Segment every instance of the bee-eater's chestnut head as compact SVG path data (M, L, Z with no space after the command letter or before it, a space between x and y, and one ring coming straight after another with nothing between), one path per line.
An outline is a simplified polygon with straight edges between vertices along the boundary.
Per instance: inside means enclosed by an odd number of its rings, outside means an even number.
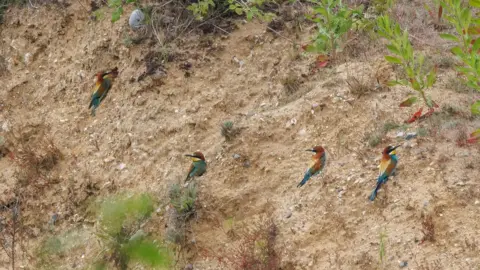
M321 146L316 146L311 149L306 150L306 151L310 151L316 153L321 153L325 152L325 149Z
M99 72L95 75L96 79L97 82L101 82L103 79L103 77L105 73L102 71Z
M198 152L194 152L192 155L188 154L187 154L184 156L191 157L193 161L197 161L201 160L205 161L205 157L204 156L201 152L197 151Z
M390 154L395 155L396 153L396 148L397 148L401 145L399 145L392 147L393 146L388 146L384 149L383 154L389 155Z

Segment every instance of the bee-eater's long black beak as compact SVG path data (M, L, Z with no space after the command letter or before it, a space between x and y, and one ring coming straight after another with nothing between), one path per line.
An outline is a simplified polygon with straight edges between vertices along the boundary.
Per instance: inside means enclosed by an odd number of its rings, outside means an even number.
M185 154L186 157L196 157L190 154Z
M313 149L308 149L304 151L315 152L315 150Z

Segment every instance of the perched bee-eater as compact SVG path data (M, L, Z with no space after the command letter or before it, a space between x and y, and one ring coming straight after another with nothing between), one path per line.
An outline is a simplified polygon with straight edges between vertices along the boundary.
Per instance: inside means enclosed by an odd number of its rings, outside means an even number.
M107 95L112 86L113 81L118 75L118 69L116 66L113 70L109 71L101 71L96 74L96 81L94 91L91 97L91 101L88 108L92 108L92 116L95 116L95 112L97 108L103 100Z
M316 175L320 173L322 171L326 164L326 154L325 149L321 146L317 146L313 148L305 151L310 151L315 153L312 157L312 161L313 161L311 165L307 170L302 181L296 187L300 187L304 185L311 177Z
M186 182L190 179L195 177L196 176L202 176L206 171L207 166L204 155L200 152L199 153L198 151L193 153L193 155L187 154L184 156L191 157L192 161L193 161L191 165L185 181Z
M396 148L401 145L394 146L396 147L388 146L383 150L379 168L379 175L377 179L377 183L375 188L372 192L369 198L372 202L376 198L377 192L380 189L381 185L386 183L388 179L391 175L395 174L396 167L398 162L398 159L396 155Z

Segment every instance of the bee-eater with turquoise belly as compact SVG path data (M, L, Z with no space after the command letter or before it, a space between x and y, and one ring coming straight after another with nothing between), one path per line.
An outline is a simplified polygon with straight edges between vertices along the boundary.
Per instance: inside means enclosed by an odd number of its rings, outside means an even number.
M394 147L388 146L383 150L379 168L379 175L377 179L377 183L375 188L372 192L369 198L371 201L375 200L378 191L382 185L386 183L388 179L391 175L395 174L396 167L398 162L398 158L396 155L396 149L401 145L398 145Z
M192 159L192 163L190 167L189 171L185 180L185 182L197 176L202 176L206 171L207 166L204 155L200 152L199 151L195 152L192 155L188 154L184 155Z
M95 116L95 110L99 107L100 103L104 100L112 86L114 78L118 77L118 70L116 66L113 70L109 71L101 71L96 74L96 80L95 87L93 93L91 97L91 101L88 108L92 108L92 116Z
M312 163L310 167L307 170L302 181L297 185L297 188L303 186L311 177L316 175L320 173L324 168L326 164L326 154L325 149L321 146L316 146L316 147L307 150L305 151L310 151L315 153L312 157Z

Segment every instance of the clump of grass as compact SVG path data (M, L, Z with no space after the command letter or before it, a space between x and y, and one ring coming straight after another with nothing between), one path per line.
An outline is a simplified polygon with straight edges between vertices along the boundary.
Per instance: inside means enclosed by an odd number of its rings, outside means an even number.
M226 121L222 123L221 128L221 134L227 141L231 141L237 134L238 136L239 131L238 129L234 127L234 123L231 121Z
M425 214L422 221L422 230L423 236L421 241L422 243L426 241L431 241L431 242L435 241L435 225L433 221L433 218L431 214Z
M381 143L382 141L383 134L382 134L378 132L373 132L373 133L367 136L368 144L371 147L375 147Z
M376 129L372 132L366 135L364 139L367 141L369 146L371 147L375 147L381 143L383 138L387 132L401 127L401 126L394 122L388 121L383 124L383 126L377 126Z
M384 123L383 127L383 131L386 133L392 130L396 129L400 127L400 125L394 122L392 122L388 121Z
M418 135L418 136L422 137L426 137L428 134L428 130L424 127L421 127L417 128L416 132Z
M451 57L443 55L442 55L438 58L437 62L437 66L440 68L445 69L450 69L455 66L455 60Z
M456 135L456 144L459 146L463 146L467 145L467 141L469 136L467 130L468 129L464 126L459 126L461 127L457 128Z
M182 189L178 184L173 184L169 191L170 203L174 207L176 211L182 218L182 219L186 220L195 213L195 202L197 198L197 188L195 184L191 183L186 189Z
M464 79L462 79L458 77L450 77L445 84L445 88L448 89L452 90L458 93L466 93L473 92L471 88L469 88L463 80Z
M372 83L369 83L367 79L360 80L353 76L349 76L346 81L349 89L352 94L358 97L365 95L371 92L374 88Z
M301 83L299 78L293 73L289 73L282 81L282 83L284 87L284 89L287 94L287 95L291 95L298 91L299 88Z
M47 173L53 169L63 157L63 155L51 139L44 139L34 142L35 145L29 141L17 140L17 143L13 146L16 151L13 155L17 164L23 169L17 171L16 176L20 184L25 185L43 178L47 175Z

